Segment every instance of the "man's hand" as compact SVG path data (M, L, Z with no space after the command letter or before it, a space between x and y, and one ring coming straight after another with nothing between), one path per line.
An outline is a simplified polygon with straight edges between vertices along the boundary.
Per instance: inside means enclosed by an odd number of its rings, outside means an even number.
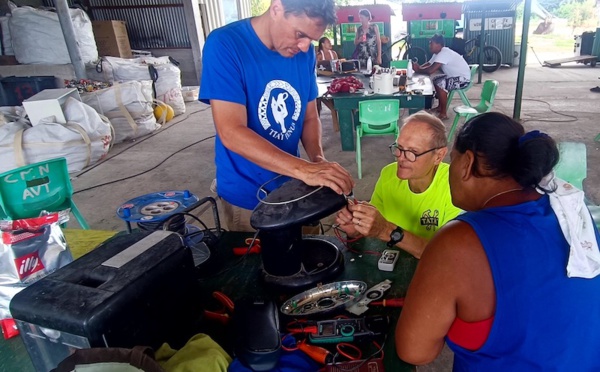
M421 67L418 63L414 62L412 62L412 67L414 72L420 72L421 68Z
M350 173L337 163L335 162L329 162L324 159L318 162L308 162L300 169L300 173L297 178L309 185L314 186L325 186L330 188L338 194L350 194L354 186L354 181Z
M360 202L356 204L348 206L348 210L352 213L352 222L354 225L356 231L366 237L372 237L384 240L388 240L391 223L386 220L374 206L366 202Z
M339 211L336 217L336 222L339 226L339 228L345 232L349 237L355 237L359 235L352 220L353 218L352 214L349 210L347 205Z

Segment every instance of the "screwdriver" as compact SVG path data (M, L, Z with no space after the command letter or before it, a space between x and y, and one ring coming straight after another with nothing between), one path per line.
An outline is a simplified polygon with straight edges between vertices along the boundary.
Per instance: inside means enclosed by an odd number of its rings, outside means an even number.
M391 299L384 299L381 301L377 301L371 302L370 301L369 306L373 306L394 307L403 307L404 303L404 298L393 298Z

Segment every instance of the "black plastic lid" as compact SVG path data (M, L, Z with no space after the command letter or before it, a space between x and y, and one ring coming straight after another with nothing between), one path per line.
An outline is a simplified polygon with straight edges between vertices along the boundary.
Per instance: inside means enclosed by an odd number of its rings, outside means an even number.
M297 225L304 225L318 220L331 214L336 212L346 205L346 199L343 195L339 195L331 189L327 187L318 188L314 186L310 186L297 179L293 179L286 182L267 196L263 200L254 210L251 217L251 224L255 229L268 230L282 229Z

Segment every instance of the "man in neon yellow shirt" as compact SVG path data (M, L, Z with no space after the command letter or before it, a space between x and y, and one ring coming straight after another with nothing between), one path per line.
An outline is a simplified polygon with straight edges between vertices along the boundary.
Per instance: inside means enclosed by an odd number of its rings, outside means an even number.
M420 258L426 244L443 225L458 215L461 211L452 204L448 178L449 165L442 162L448 150L445 128L441 120L425 112L420 112L407 118L395 143L390 148L397 161L384 167L376 184L370 203L364 202L352 203L338 213L336 221L342 230L350 236L360 235L378 238L387 242L389 247L396 246Z

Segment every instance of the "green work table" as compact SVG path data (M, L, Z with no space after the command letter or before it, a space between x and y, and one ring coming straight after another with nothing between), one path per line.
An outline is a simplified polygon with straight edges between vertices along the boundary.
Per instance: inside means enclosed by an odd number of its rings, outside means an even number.
M366 91L357 93L338 93L325 95L327 87L327 81L322 78L318 82L319 92L323 99L328 99L333 101L333 107L337 112L341 139L342 151L354 151L355 147L354 128L359 124L358 115L358 105L360 101L380 99L397 99L401 109L407 108L410 114L417 112L421 110L431 108L433 96L433 87L430 78L424 75L414 75L407 87L407 92L402 94L385 95L377 94L372 94L372 90L368 89L369 84L369 80L359 73L356 77L360 79L365 87ZM414 91L418 91L422 94L414 94ZM370 94L365 94L365 92L370 92Z
M198 295L205 299L207 308L212 303L211 292L218 290L224 293L234 300L244 297L265 297L274 299L279 306L289 297L268 291L263 285L260 278L260 255L249 255L243 259L233 255L232 248L245 246L244 240L251 235L245 233L225 232L222 237L210 260L205 264L207 268L201 274L200 282L202 290ZM351 245L353 252L345 250L345 271L331 281L358 280L366 282L369 288L386 279L392 280L392 286L384 298L404 297L417 264L418 260L406 253L402 252L393 272L384 272L377 269L378 256L367 253L371 251L382 252L386 247L384 242L372 239L363 239ZM0 339L0 371L12 371L29 372L34 370L21 338L16 337L9 340ZM401 361L395 353L394 331L400 310L392 308L372 307L362 316L389 315L391 320L386 343L384 363L387 371L414 371L414 367ZM211 325L201 331L210 335L218 342L224 337L231 338L231 329L224 332L222 326ZM227 345L223 345L227 351Z
M231 252L231 247L240 247L245 245L243 240L250 235L239 233L226 233L220 245L224 249L217 256L211 267L216 270L238 262L235 267L227 273L201 281L206 296L215 290L220 290L234 300L241 297L254 296L267 296L274 299L279 306L291 295L278 295L267 291L261 282L260 275L260 257L252 254L240 262ZM393 272L378 271L377 264L379 257L367 252L381 252L387 248L384 242L374 239L362 239L350 245L353 252L344 250L345 264L345 269L339 276L330 281L358 280L364 281L370 288L386 279L392 280L392 288L385 294L384 298L393 298L404 297L417 265L418 260L402 250ZM388 315L391 320L386 343L384 350L385 354L384 362L386 371L414 371L414 367L400 360L395 352L394 331L400 310L396 308L371 307L363 316ZM343 312L348 315L352 314Z

